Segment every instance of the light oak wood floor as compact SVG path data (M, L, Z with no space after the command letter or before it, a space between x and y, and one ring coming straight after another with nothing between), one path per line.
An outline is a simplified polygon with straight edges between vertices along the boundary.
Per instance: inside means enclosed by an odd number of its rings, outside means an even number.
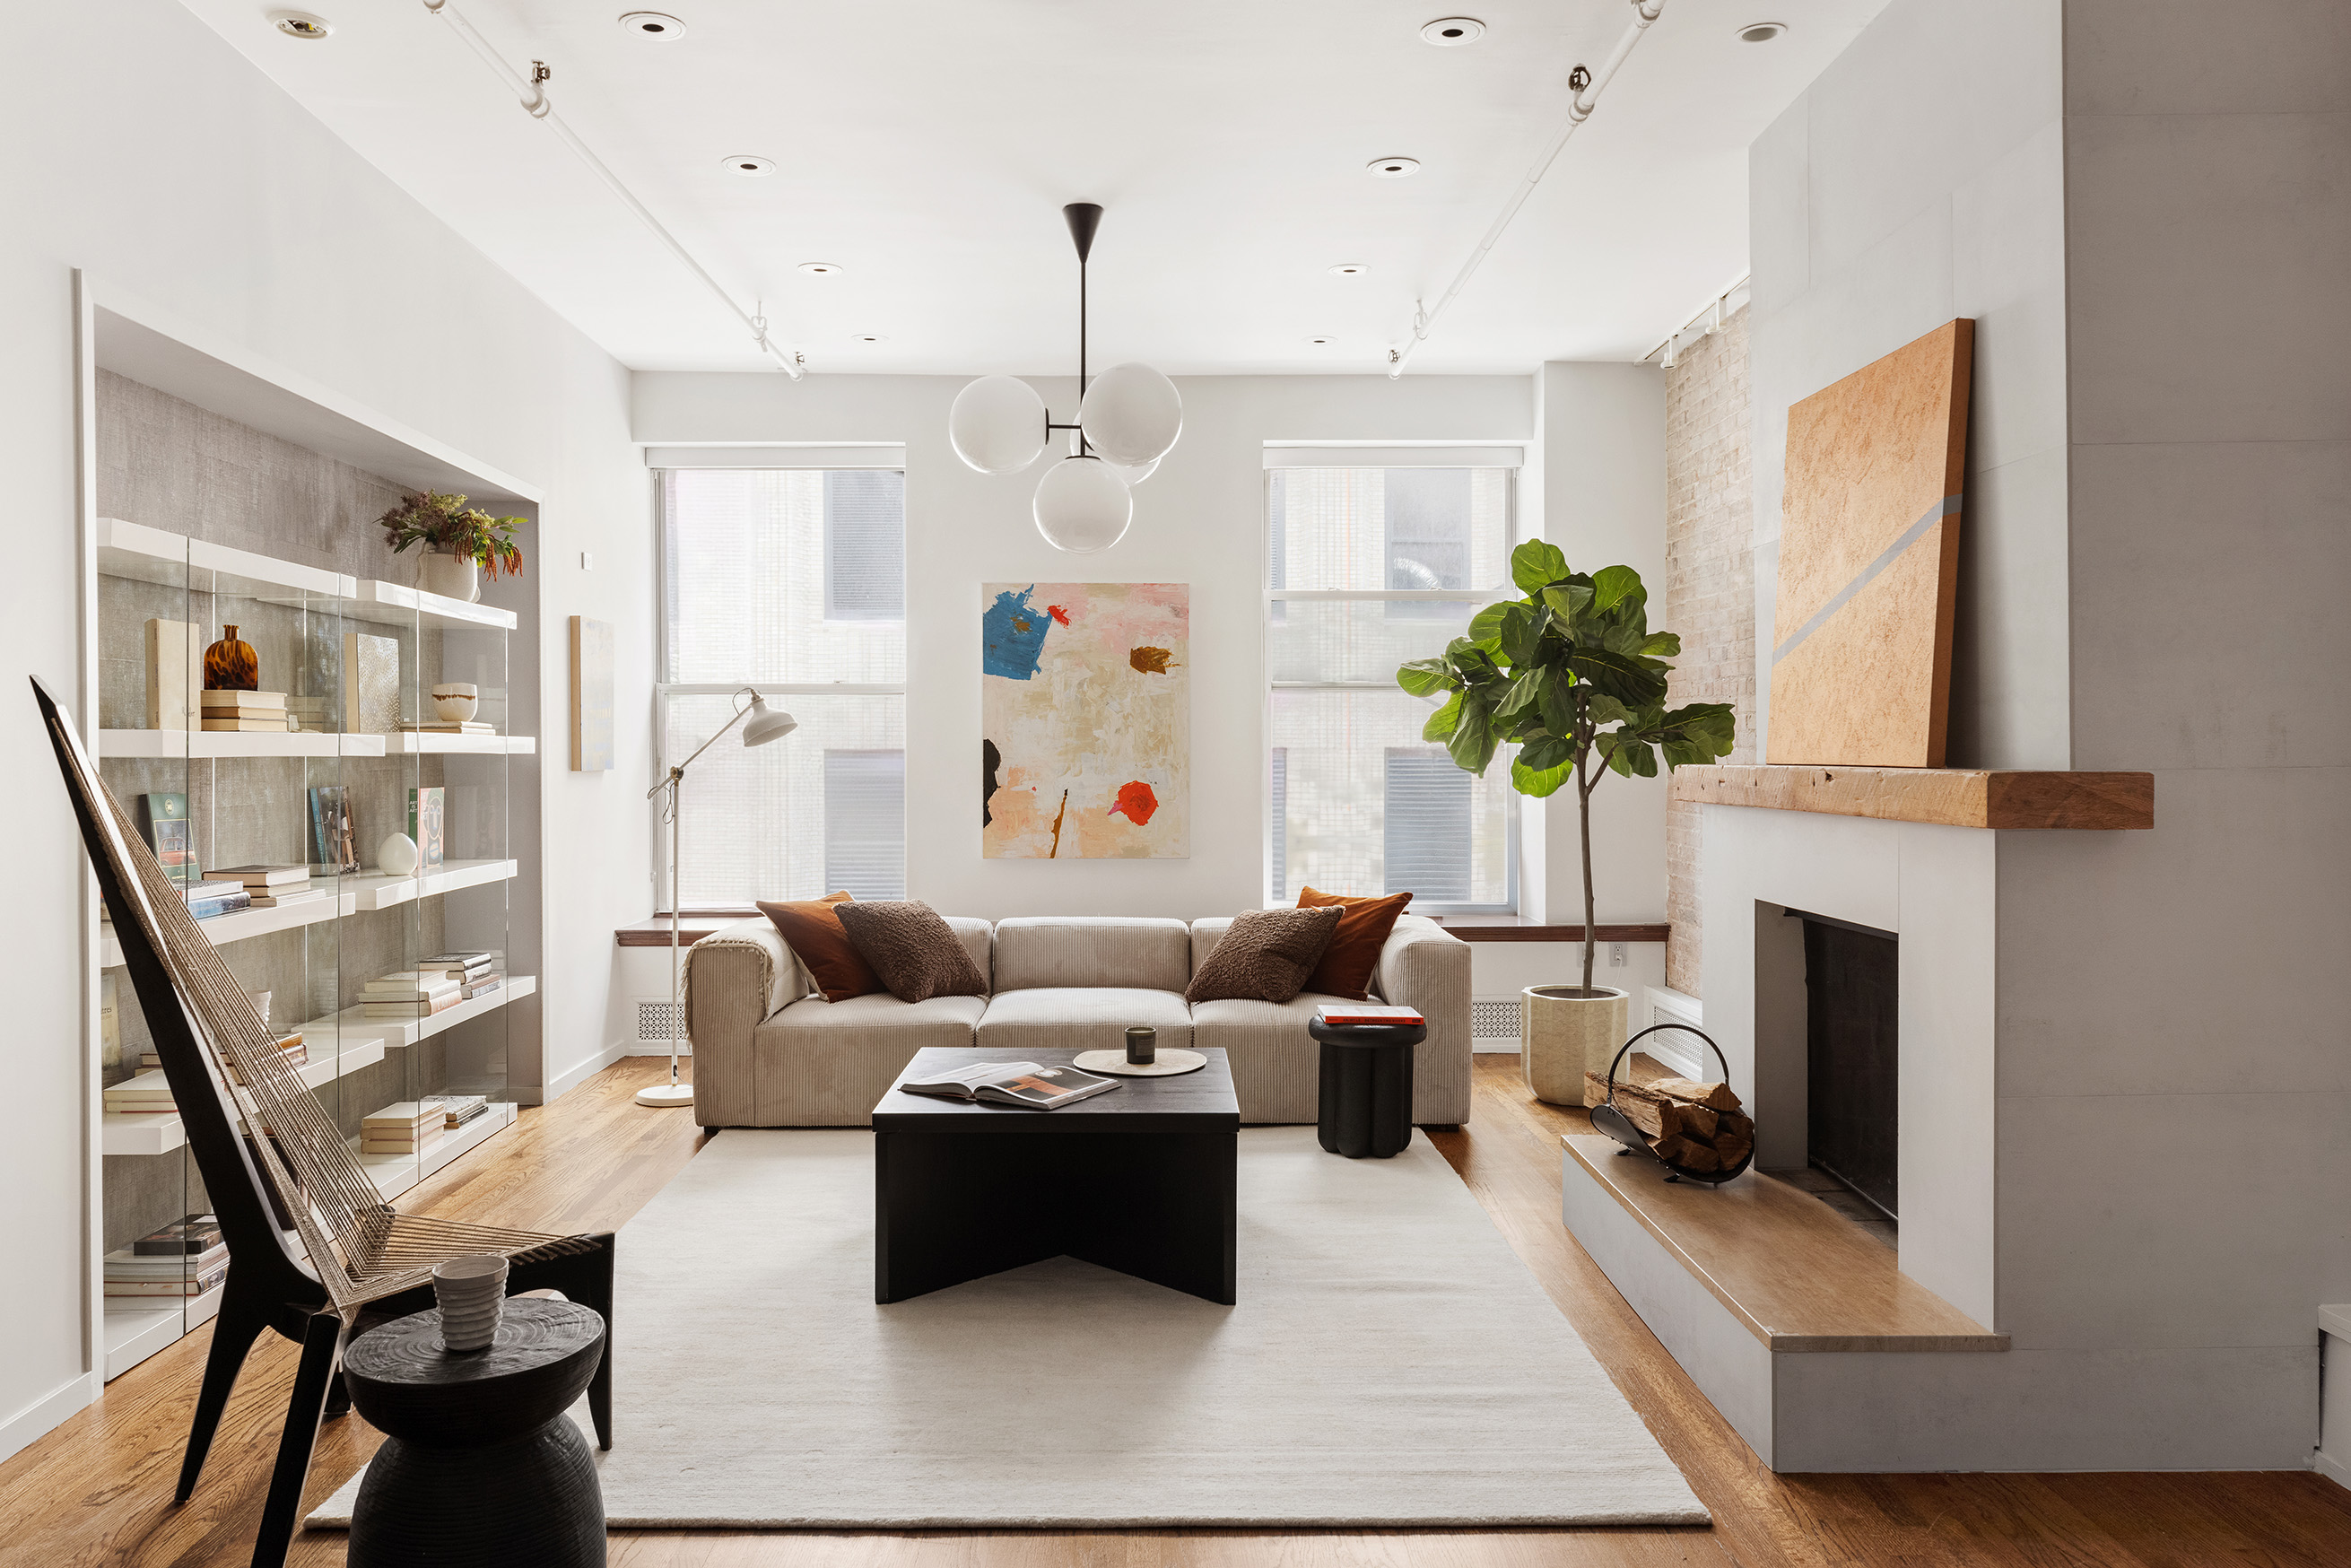
M1531 1102L1517 1081L1515 1057L1479 1056L1474 1122L1437 1143L1715 1514L1713 1529L1460 1532L1202 1531L792 1534L676 1532L615 1535L613 1568L1817 1568L1852 1563L1909 1568L2334 1568L2351 1563L2351 1493L2313 1474L1774 1476L1722 1421L1560 1224L1560 1134L1582 1117ZM197 1496L183 1508L169 1500L208 1336L200 1331L110 1385L102 1400L0 1468L0 1563L53 1567L121 1563L242 1568L249 1554L293 1365L291 1347L270 1337L248 1363ZM637 1061L611 1069L415 1191L403 1204L450 1216L557 1231L621 1228L697 1149L703 1138L685 1113L639 1110L629 1098L658 1068ZM327 1423L308 1489L314 1503L355 1472L379 1440L355 1416ZM308 1568L344 1562L341 1533L298 1534L292 1561Z

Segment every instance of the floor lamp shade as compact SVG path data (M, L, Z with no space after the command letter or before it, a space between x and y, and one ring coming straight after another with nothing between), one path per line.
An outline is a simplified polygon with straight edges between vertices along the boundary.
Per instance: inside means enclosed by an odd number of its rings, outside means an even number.
M797 721L790 714L768 708L763 698L755 697L750 706L743 735L743 745L747 747L758 747L779 738L798 728Z

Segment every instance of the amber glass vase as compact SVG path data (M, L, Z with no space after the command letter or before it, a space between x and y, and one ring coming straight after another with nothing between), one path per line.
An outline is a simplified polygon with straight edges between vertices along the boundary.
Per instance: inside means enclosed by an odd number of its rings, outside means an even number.
M207 649L204 658L204 689L256 691L258 685L257 657L252 646L238 639L238 626L226 625L225 637Z

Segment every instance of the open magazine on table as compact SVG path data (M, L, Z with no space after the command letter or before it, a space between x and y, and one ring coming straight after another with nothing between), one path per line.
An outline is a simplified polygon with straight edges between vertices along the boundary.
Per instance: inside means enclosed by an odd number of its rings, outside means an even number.
M902 1083L899 1087L906 1092L1050 1110L1120 1087L1117 1080L1082 1071L1073 1067L1048 1067L1029 1061L1008 1063L978 1063Z

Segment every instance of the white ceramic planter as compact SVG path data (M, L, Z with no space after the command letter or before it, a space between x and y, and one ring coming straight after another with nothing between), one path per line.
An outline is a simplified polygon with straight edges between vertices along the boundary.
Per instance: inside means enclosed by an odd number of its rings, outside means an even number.
M1628 993L1599 987L1586 995L1578 987L1557 985L1527 988L1521 994L1521 1055L1523 1081L1537 1099L1557 1104L1581 1106L1584 1102L1583 1074L1588 1071L1604 1075L1627 1038Z
M466 602L476 601L479 594L479 563L472 559L462 559L447 552L426 550L419 559L416 585L421 591Z

